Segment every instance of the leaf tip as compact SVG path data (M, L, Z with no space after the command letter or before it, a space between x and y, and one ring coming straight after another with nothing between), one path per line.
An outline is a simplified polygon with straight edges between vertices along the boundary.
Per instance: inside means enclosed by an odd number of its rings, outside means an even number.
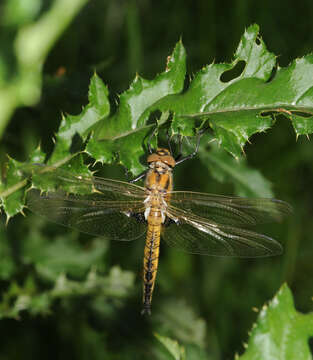
M245 32L248 33L253 33L257 35L258 35L260 28L258 24L256 23L254 23L250 25L246 28Z

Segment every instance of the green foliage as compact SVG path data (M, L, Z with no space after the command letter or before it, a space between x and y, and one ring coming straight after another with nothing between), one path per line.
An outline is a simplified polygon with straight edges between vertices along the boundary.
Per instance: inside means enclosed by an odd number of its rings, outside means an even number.
M168 58L165 71L157 76L151 81L144 79L137 74L129 89L120 96L120 101L118 110L115 115L102 121L100 125L102 128L94 138L90 140L85 151L91 156L102 163L111 163L118 159L120 163L133 173L138 174L146 168L139 162L139 158L144 154L143 143L145 139L151 132L153 125L148 123L150 113L152 112L151 107L161 99L169 95L178 93L182 91L183 87L186 69L186 58L185 49L180 41L176 46L172 54Z
M283 359L312 359L312 355L310 351L308 342L309 338L313 336L313 312L305 315L300 313L295 310L292 295L288 287L284 284L277 294L268 305L264 305L252 330L245 354L237 358L241 360L262 359L266 360Z
M52 243L49 236L43 236L44 222L41 220L33 223L29 233L24 234L23 242L19 253L20 261L19 268L33 268L25 279L24 283L20 285L13 281L3 296L0 306L0 318L18 318L21 312L26 310L33 315L43 315L49 313L56 299L93 296L109 303L114 298L116 302L128 296L134 285L134 276L131 272L123 271L117 266L111 268L107 274L103 264L103 259L108 250L108 243L98 238L93 239L85 250L77 241L77 233L73 233L69 236L59 235ZM2 280L9 280L19 271L11 255L12 247L6 237L2 235L0 251L1 258L5 259L0 266L0 275ZM47 289L43 291L37 279L44 281L47 285Z
M283 114L291 119L297 134L307 134L311 132L308 122L310 112L313 108L310 98L310 83L308 79L313 71L309 56L294 62L287 68L278 68L273 80L268 81L275 66L275 56L267 51L264 43L258 35L258 26L252 25L244 34L231 64L210 64L197 73L184 94L179 94L183 89L186 65L186 55L181 41L177 44L172 54L168 57L165 71L150 81L137 76L128 90L121 95L118 111L109 118L110 108L107 88L96 74L92 77L89 88L89 103L78 116L63 115L59 130L55 137L55 148L47 163L57 168L67 163L83 150L97 162L112 164L119 163L136 175L145 169L140 160L145 153L143 144L147 142L155 125L150 124L150 114L159 109L166 115L161 117L158 125L161 129L170 121L172 137L177 134L188 136L195 135L195 128L198 118L207 119L213 133L213 138L226 150L238 158L243 147L251 135L266 130L273 124L275 114ZM2 192L0 196L8 218L21 211L23 207L23 199L20 188L25 186L25 174L11 161L8 165L6 184L2 184ZM243 166L232 172L230 179L234 184L238 194L266 196L272 195L269 184L253 170L245 170ZM239 61L245 61L245 67L240 75L226 82L221 81L221 75L234 68ZM217 158L223 169L213 175L221 181L230 161L225 154ZM76 168L77 173L88 173L88 166L82 160ZM248 171L249 182L255 189L243 183L243 171ZM43 158L44 154L37 149L34 154L30 154L31 160L36 157ZM79 134L80 144L75 144L75 138ZM202 141L202 147L207 145ZM284 91L277 91L283 87ZM234 173L241 174L241 178ZM68 164L72 171L72 165Z
M242 196L273 197L277 190L264 175L284 170L281 158L269 162L270 171L263 165L262 172L251 166L250 160L242 156L243 148L273 126L279 116L289 118L297 136L312 134L312 99L313 59L311 54L295 60L288 67L279 67L274 54L268 51L259 34L258 25L252 25L246 30L230 63L213 63L205 66L186 81L186 52L182 42L178 42L167 59L164 71L148 80L137 74L128 89L120 94L116 105L111 101L113 94L95 71L90 78L87 103L77 115L63 114L50 151L43 144L35 147L24 156L8 158L3 169L0 190L1 205L9 226L0 228L0 278L2 282L0 304L0 322L27 319L30 324L42 321L67 345L51 344L51 348L62 348L66 353L62 357L109 359L147 358L166 359L222 359L231 356L244 336L242 332L252 320L248 310L251 305L260 306L286 276L281 269L280 260L246 265L217 259L201 259L164 250L155 297L155 307L151 319L139 318L140 288L138 264L143 245L111 245L103 239L90 239L47 223L31 215L26 220L16 215L23 212L27 190L32 187L44 190L56 187L54 176L42 175L43 168L34 163L63 168L74 175L90 176L104 165L120 165L135 176L144 170L147 144L151 140L153 146L164 143L168 131L174 147L183 137L183 151L186 155L194 149L197 133L205 129L199 149L197 166L203 170L197 179L205 188L226 191L220 184L231 185L236 194ZM43 64L56 40L86 1L53 1L42 10L43 2L32 0L26 8L22 0L6 1L5 10L6 25L15 28L10 52L14 61L9 61L0 51L0 133L4 130L14 110L22 106L34 106L39 100L43 81L52 90L52 81L42 77ZM283 287L270 304L262 310L250 338L246 352L239 359L264 359L264 348L268 359L288 359L298 355L310 359L308 339L312 334L312 314L302 315L294 310L291 294L287 287ZM2 350L10 358L15 358L16 344L40 352L44 339L32 327L30 335L5 333ZM199 168L180 177L191 187ZM298 163L290 147L286 146L288 167ZM49 110L44 106L42 122L49 123ZM210 172L216 182L209 182L203 175ZM101 58L102 64L96 67L100 69L111 61ZM309 299L312 294L309 288L302 299ZM130 12L136 8L134 2L127 5ZM118 169L112 166L108 172L108 177ZM63 81L54 79L60 88ZM130 28L131 18L135 12L128 14ZM311 159L311 148L305 155ZM282 187L293 186L283 181ZM90 52L94 38L88 44ZM9 69L9 63L14 63L14 69ZM75 83L70 83L70 88L75 90ZM183 299L191 299L188 306ZM110 86L107 76L102 76ZM285 343L283 349L276 346ZM288 178L284 172L281 179ZM46 336L47 327L42 333Z
M61 0L55 0L49 10L38 19L38 13L43 4L41 0L31 0L26 3L20 0L14 0L12 1L6 1L1 8L4 14L4 18L3 29L9 28L11 32L13 27L16 34L14 40L8 39L7 43L2 42L0 50L0 139L13 111L18 107L36 104L40 98L42 79L42 66L50 50L65 29L77 13L87 1L85 0L71 0L65 2ZM13 59L8 58L8 53L13 53ZM15 69L10 69L13 63L15 65Z
M49 160L50 164L59 166L71 159L73 155L68 154L71 147L73 139L76 134L80 135L82 141L85 142L92 127L105 117L109 116L110 110L110 105L107 97L108 93L107 87L103 83L101 79L95 74L91 79L88 97L89 102L79 115L75 116L67 115L69 116L63 116L59 131L56 135L56 145L53 154ZM84 169L80 170L84 173Z
M222 149L211 135L204 135L202 141L210 144L210 149L209 153L205 147L201 147L198 153L198 156L202 164L207 167L213 177L220 183L232 183L234 186L234 191L238 196L249 197L274 197L272 189L272 185L259 171L248 166L245 158L236 159ZM194 140L192 146L188 146L189 152L192 152L195 146Z
M242 356L234 357L239 360L257 360L300 359L312 359L308 343L308 339L313 336L313 313L304 315L295 310L292 295L287 285L283 285L282 287L273 299L268 305L264 305L252 330L245 352ZM193 359L193 356L186 357L185 348L176 341L166 337L156 334L156 338L163 344L171 355L168 359L184 360L185 359ZM197 359L207 358L198 355Z

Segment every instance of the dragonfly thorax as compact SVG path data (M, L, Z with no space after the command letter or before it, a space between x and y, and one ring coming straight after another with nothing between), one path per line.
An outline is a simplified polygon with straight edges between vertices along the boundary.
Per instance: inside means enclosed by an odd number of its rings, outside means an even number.
M150 155L147 160L150 168L147 173L145 183L145 187L147 196L145 200L145 217L148 222L150 221L154 223L164 223L166 215L167 204L170 198L169 193L173 188L172 171L172 167L175 166L175 161L167 149L158 149L155 153Z

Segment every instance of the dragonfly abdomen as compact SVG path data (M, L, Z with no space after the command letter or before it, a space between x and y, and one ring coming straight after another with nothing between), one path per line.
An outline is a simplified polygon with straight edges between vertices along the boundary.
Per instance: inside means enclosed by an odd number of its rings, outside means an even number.
M150 314L151 312L151 305L152 295L156 278L158 263L159 254L160 238L161 224L152 224L148 222L148 227L147 231L146 242L144 252L144 263L143 286L143 309L142 313L145 314L145 313Z

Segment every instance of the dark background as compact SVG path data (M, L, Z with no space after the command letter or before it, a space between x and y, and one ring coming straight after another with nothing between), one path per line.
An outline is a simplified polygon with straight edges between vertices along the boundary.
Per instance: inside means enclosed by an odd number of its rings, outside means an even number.
M313 227L313 178L312 143L304 137L296 138L289 120L281 117L270 131L252 137L251 143L244 148L250 166L257 169L274 184L275 197L291 202L295 210L293 217L282 224L262 227L262 232L269 233L284 244L285 252L281 257L245 260L203 257L183 254L162 246L160 264L152 319L145 319L139 316L141 290L140 278L143 244L110 244L107 266L118 264L136 274L136 289L125 301L122 311L116 312L108 319L91 313L83 300L75 299L66 305L56 302L49 315L33 317L25 313L20 320L1 320L0 327L2 355L0 350L0 359L18 359L22 353L24 359L47 358L51 359L78 358L133 359L162 358L153 339L153 332L162 328L162 315L168 307L179 314L180 308L172 305L183 303L205 321L206 333L203 349L208 359L232 359L236 352L243 353L243 346L256 315L252 307L259 308L274 295L282 283L287 281L293 292L297 309L304 312L312 311L313 245L312 239ZM41 139L44 150L51 149L53 132L57 130L62 112L77 114L86 102L90 77L95 69L109 88L113 108L118 94L126 90L137 72L150 80L164 69L167 57L181 36L187 52L187 73L191 75L210 62L229 62L246 27L253 23L259 24L262 36L269 50L277 54L279 66L287 66L291 60L311 52L313 48L313 31L312 27L313 1L265 1L259 2L243 1L152 1L92 0L79 14L52 50L44 66L44 84L40 103L35 107L18 109L11 120L1 144L1 150L20 160L25 160L29 152ZM175 174L176 187L200 191L232 194L233 186L218 184L196 159L181 166ZM7 230L12 242L20 241L23 236L22 230L26 219L17 215L10 223ZM97 342L89 339L85 346L83 336L76 330L81 322L87 322ZM179 333L179 322L173 320L175 325L162 333L182 342ZM108 177L112 171L123 179L123 172L108 167L105 171ZM64 76L57 76L61 69L65 70ZM89 241L83 235L79 241Z

